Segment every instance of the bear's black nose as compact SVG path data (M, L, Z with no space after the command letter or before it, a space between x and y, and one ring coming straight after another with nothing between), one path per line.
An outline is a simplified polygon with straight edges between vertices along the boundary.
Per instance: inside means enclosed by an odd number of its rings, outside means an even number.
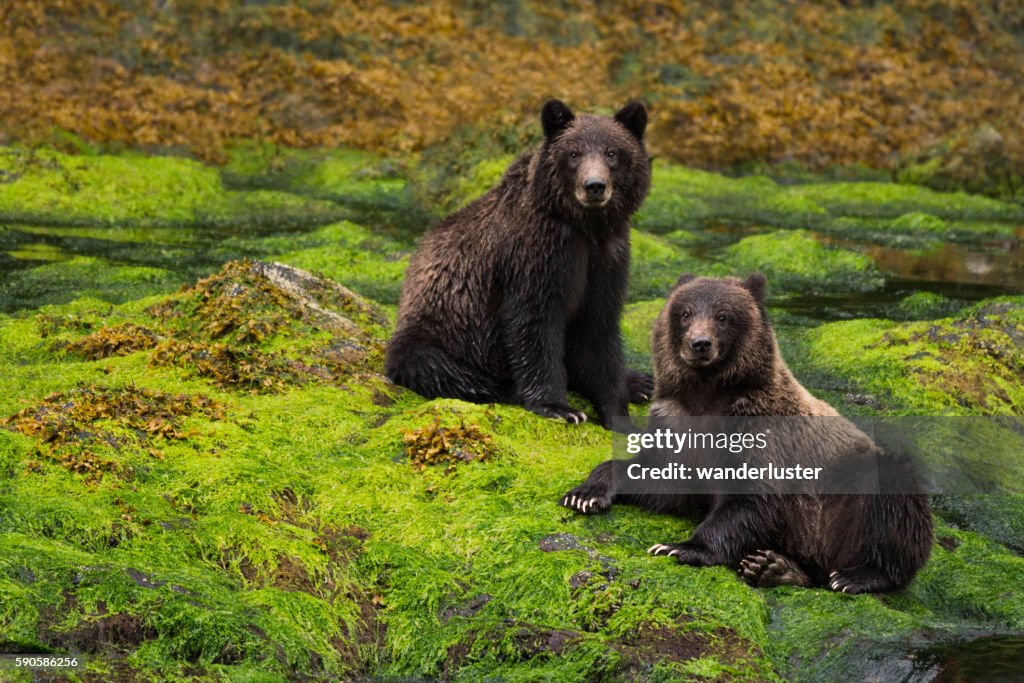
M702 352L706 352L710 350L712 345L711 339L707 337L699 337L691 341L690 346L695 351Z
M607 184L603 179L597 178L589 178L583 182L583 187L588 197L595 198L599 198L604 195Z

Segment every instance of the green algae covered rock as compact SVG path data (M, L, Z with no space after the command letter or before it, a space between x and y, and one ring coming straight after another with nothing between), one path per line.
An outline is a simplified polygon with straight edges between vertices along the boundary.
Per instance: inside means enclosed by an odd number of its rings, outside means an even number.
M1024 602L1011 587L1024 582L1024 518L1019 466L1004 453L987 481L1001 495L937 497L938 532L931 560L906 591L886 596L844 596L821 590L749 588L727 568L691 568L644 553L652 542L686 538L696 523L621 506L595 518L575 515L556 505L560 495L611 454L612 435L594 425L570 426L538 417L519 407L425 399L391 384L382 376L383 350L412 242L400 228L408 190L400 168L371 155L252 146L212 175L194 162L172 163L175 173L204 177L199 213L173 213L159 189L144 208L67 205L77 225L17 226L11 259L48 255L2 275L8 313L0 323L0 651L85 654L87 680L342 680L416 678L450 680L834 680L905 677L916 671L912 651L976 634L1024 632ZM908 235L946 230L927 215L948 226L966 215L938 205L948 197L880 187L863 194L782 185L763 177L733 179L656 162L653 196L635 222L630 299L622 325L629 365L650 369L650 329L679 273L736 274L762 268L781 297L826 287L841 274L845 291L876 288L880 277L867 258L853 250L833 249L800 228L828 226L839 213ZM909 322L863 319L812 324L773 308L784 356L807 387L852 413L1022 414L1020 296L969 305L918 292L896 303ZM186 226L223 195L242 204L266 192L289 198L297 212L323 201L353 220L282 224L270 233L229 230L203 242ZM708 242L706 229L726 217L756 228L734 243ZM1004 207L970 200L956 200L1003 231ZM500 172L498 160L466 178L467 200ZM81 237L102 244L104 255L77 256ZM124 169L149 163L144 157L124 156Z
M510 677L624 675L636 666L679 672L738 671L755 680L771 675L745 613L760 614L755 593L729 597L735 581L725 572L686 575L663 563L658 571L669 580L700 581L701 606L689 604L694 585L666 603L661 580L645 577L648 561L629 527L646 521L639 515L620 532L607 520L599 533L584 519L567 519L554 502L560 489L606 454L608 434L594 425L573 431L516 407L479 407L457 401L426 401L390 385L379 375L385 322L371 305L342 287L283 265L230 262L221 272L165 298L150 298L144 306L90 308L88 300L38 319L7 319L2 334L23 364L1 381L10 390L3 400L4 550L0 573L6 613L1 634L5 646L44 651L85 650L97 675L176 677L264 671L276 681L298 675L329 681L370 672L434 676L506 671Z
M14 309L24 302L32 302L35 306L66 301L68 292L73 292L78 296L92 297L119 304L149 294L166 291L182 283L180 277L164 269L151 267L114 265L97 258L80 256L13 273L0 284L0 309Z
M763 176L733 178L713 173L685 168L668 162L656 161L653 167L651 193L633 222L639 229L660 233L726 224L775 226L781 228L849 232L882 232L897 233L906 228L952 234L964 240L982 234L1013 235L1024 215L1024 209L1019 204L958 192L939 192L916 185L874 182L808 182L785 186Z
M802 679L880 669L859 656L866 648L889 666L905 649L973 627L1024 628L1024 605L1003 600L997 611L985 606L998 589L990 574L1024 579L1024 561L969 531L942 531L952 539L906 593L884 600L794 589L753 591L726 569L682 567L644 554L651 540L686 536L694 523L622 507L595 518L572 515L556 505L558 496L609 454L610 435L594 425L571 428L512 406L477 406L453 400L428 401L389 384L379 373L387 323L373 305L339 286L283 265L236 263L174 295L116 308L90 308L89 300L38 318L7 319L0 332L20 361L4 379L0 460L5 474L0 589L5 597L0 636L8 649L90 652L90 669L100 676L245 677L260 671L271 681L303 676L317 681L365 675L568 680L662 678ZM661 302L631 305L625 325L632 355L645 355L644 333Z
M882 409L892 413L947 414L1003 414L1024 415L1024 389L1022 383L1024 368L1024 298L1008 297L983 302L961 311L956 317L937 320L900 323L867 319L829 323L807 332L807 367L810 372L828 374L851 390L878 395Z
M0 165L4 182L0 183L0 220L41 225L82 225L163 226L236 224L299 223L308 224L312 218L324 223L344 217L344 211L332 204L271 191L250 192L244 195L224 189L218 170L188 159L134 155L69 155L46 150L34 151L0 148Z
M738 273L759 271L765 274L774 289L815 293L823 291L833 292L839 290L868 291L880 288L884 283L884 278L875 268L870 257L850 250L827 248L804 231L781 231L747 237L724 250L724 260Z

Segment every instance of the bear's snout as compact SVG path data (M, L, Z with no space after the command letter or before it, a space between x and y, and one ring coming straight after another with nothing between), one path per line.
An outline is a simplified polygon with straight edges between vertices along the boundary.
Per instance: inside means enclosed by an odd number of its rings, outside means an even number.
M702 367L710 365L716 361L718 353L717 343L710 327L698 320L687 331L680 346L680 356L687 364L693 367Z
M577 177L576 197L579 202L586 207L593 207L597 208L605 206L611 198L612 192L612 187L610 170L600 157L593 155L585 158L578 168Z

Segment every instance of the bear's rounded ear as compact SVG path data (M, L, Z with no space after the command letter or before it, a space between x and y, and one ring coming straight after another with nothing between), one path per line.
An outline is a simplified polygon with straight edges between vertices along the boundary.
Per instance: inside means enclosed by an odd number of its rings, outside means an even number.
M575 116L569 107L562 101L555 99L551 99L546 102L542 110L541 119L544 132L546 138L551 139L565 130L574 119Z
M753 296L756 301L760 304L764 304L766 285L766 279L764 275L758 272L750 275L742 284Z
M696 279L696 275L689 273L685 273L681 275L671 289L673 291L686 284Z
M624 126L638 141L642 141L648 120L647 109L643 102L635 100L628 103L614 115L614 119Z

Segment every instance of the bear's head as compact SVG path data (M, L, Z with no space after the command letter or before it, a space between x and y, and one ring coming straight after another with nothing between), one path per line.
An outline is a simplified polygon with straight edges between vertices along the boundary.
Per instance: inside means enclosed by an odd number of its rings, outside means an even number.
M636 101L628 103L613 116L575 114L560 100L550 100L544 105L541 116L545 139L540 153L537 190L544 193L550 207L556 212L568 218L599 217L606 220L613 217L626 218L639 208L648 191L650 182L650 160L642 142L647 123L647 110L643 103Z
M655 363L664 366L661 370L695 374L706 379L745 381L750 377L770 375L776 353L774 337L767 320L764 305L766 281L763 275L756 273L742 281L737 278L712 278L683 275L676 283L661 314L655 334Z

